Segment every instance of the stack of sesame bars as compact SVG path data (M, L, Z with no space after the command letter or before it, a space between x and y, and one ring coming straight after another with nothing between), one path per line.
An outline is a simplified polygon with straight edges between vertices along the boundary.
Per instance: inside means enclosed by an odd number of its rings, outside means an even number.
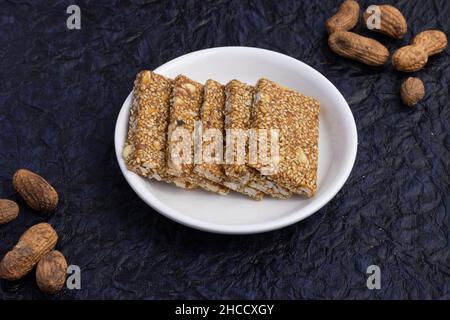
M311 197L316 193L317 185L319 109L321 104L316 100L264 78L259 80L255 87L233 79L225 85L210 79L203 85L181 74L172 80L151 71L142 71L136 76L130 113L128 133L123 152L123 156L128 169L148 179L162 181L187 189L201 188L208 191L224 195L228 194L231 190L259 201L266 195L284 200L295 194ZM258 143L262 141L260 136L256 136L256 150L250 151L251 132L274 132L277 144L269 146L270 151L277 150L270 163L260 161L258 156L263 152ZM233 143L235 138L242 138L244 145L239 148ZM213 158L203 162L202 157L206 149ZM256 161L250 161L250 152L256 152ZM187 140L180 133L190 133ZM215 134L216 140L211 137L211 132Z

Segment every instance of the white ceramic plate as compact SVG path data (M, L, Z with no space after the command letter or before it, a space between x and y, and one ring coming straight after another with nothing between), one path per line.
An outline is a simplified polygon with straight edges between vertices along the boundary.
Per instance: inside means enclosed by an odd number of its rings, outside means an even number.
M317 99L321 102L319 144L318 190L316 195L310 199L295 195L290 200L278 200L267 197L262 201L257 202L235 193L225 196L208 193L202 190L186 191L165 183L149 181L127 170L121 154L126 137L131 99L131 92L124 103L118 117L115 132L115 150L120 167L126 179L135 192L149 205L165 216L180 223L197 229L219 233L236 234L256 233L272 230L293 224L313 214L331 200L341 188L350 174L357 153L357 130L350 108L343 97L333 84L313 68L291 57L268 50L244 47L220 47L190 53L175 59L161 66L153 71L172 78L181 73L203 83L210 78L217 80L224 84L233 78L253 85L260 77L265 77Z

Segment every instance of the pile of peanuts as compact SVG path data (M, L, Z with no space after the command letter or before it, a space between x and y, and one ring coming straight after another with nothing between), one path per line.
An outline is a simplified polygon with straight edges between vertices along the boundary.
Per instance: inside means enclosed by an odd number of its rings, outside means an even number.
M388 61L390 54L387 48L378 41L349 31L358 23L361 8L356 0L346 0L341 4L337 13L326 21L326 28L329 34L328 43L332 51L341 56L358 61L371 66L383 66ZM401 47L392 54L392 64L396 70L403 72L415 72L425 67L429 57L442 52L447 46L447 36L440 30L427 30L419 33L412 40L411 44ZM390 5L372 5L367 8L363 16L363 24L370 30L382 33L394 39L402 39L407 32L407 23L402 13L396 8ZM424 83L418 77L409 77L402 83L400 91L402 100L404 104L411 107L417 104L425 95Z

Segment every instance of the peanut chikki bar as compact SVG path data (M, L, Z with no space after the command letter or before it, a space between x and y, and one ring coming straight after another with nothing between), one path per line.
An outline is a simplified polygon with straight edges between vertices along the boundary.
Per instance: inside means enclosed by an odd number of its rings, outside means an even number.
M288 190L270 181L254 169L248 166L248 144L247 140L250 127L254 91L254 87L238 81L239 80L232 80L226 85L225 92L226 96L225 109L225 128L227 132L227 143L225 173L228 177L246 186L277 198L288 198L292 195ZM239 139L245 142L244 146L240 147Z
M203 135L202 148L203 159L200 163L195 165L194 171L203 177L207 179L225 186L232 190L246 195L253 199L260 200L262 196L261 192L253 188L247 186L227 177L224 170L223 161L224 133L224 118L225 96L224 86L217 82L211 79L206 81L204 88L204 92L203 101L200 113L201 117Z
M188 78L182 75L178 75L174 81L174 87L172 92L168 130L167 157L167 168L168 173L174 176L185 179L189 182L199 186L206 190L224 195L228 193L229 189L217 183L204 178L194 172L194 147L195 149L194 139L196 127L196 121L200 121L200 108L202 104L203 96L203 85Z
M170 95L172 90L172 80L166 78L150 71L141 71L136 77L134 85L132 105L130 112L128 133L123 152L123 156L128 169L142 176L152 179L175 183L177 186L185 188L193 188L194 186L190 183L181 179L171 177L167 174L166 169L165 149L166 145L166 132L168 123Z
M320 103L315 99L281 86L267 79L260 79L257 83L253 109L254 115L252 127L258 129L279 129L279 163L267 166L257 163L250 165L263 173L266 172L269 179L293 192L311 197L315 194L317 188L318 146Z
M200 117L204 136L202 143L202 151L204 155L202 161L198 164L195 165L194 171L205 178L218 183L222 182L225 176L222 164L223 160L223 149L224 103L225 99L223 86L219 83L213 80L207 80L204 86L204 92L203 101L200 112ZM206 158L206 153L212 149L209 153L210 157L209 162ZM218 148L221 148L221 154L216 152ZM213 130L217 130L217 136L215 135ZM211 134L206 137L207 133ZM220 146L215 145L220 143Z

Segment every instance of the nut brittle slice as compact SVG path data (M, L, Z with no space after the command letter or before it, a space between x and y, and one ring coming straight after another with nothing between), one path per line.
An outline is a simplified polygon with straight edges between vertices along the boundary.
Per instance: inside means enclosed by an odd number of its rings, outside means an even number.
M168 182L174 182L177 186L190 189L196 187L192 184L179 178L175 179L168 174L166 168L166 133L168 124L170 95L172 90L172 80L152 72L145 70L137 74L134 85L132 105L130 111L129 124L127 138L123 151L123 156L128 169L140 175L150 179L161 180Z
M288 190L270 181L263 177L254 169L248 166L248 142L249 136L248 131L250 128L253 98L255 90L253 86L248 85L237 80L232 80L226 85L225 92L226 96L225 109L225 127L227 135L225 174L229 177L234 179L249 188L255 189L276 198L289 198L291 194Z
M200 111L200 115L203 135L201 152L202 157L201 162L195 165L194 171L202 177L225 186L230 189L248 196L256 200L261 200L263 196L261 192L229 177L225 173L223 162L224 148L224 121L225 93L224 86L216 81L209 79L204 86L204 93L202 106Z
M203 98L203 85L183 75L178 75L174 81L174 86L171 97L170 112L168 129L167 158L167 170L169 174L184 179L189 182L197 185L208 191L215 192L221 194L226 194L230 191L224 186L204 178L194 171L195 161L194 156L195 142L195 138L197 128L196 123L200 124L200 110Z
M318 146L319 130L319 119L320 103L315 99L289 89L267 79L260 79L257 84L255 97L253 105L253 112L252 127L256 129L277 129L279 133L279 156L276 163L268 165L257 162L250 165L262 173L267 174L267 178L286 188L292 192L310 197L314 195L317 189Z

